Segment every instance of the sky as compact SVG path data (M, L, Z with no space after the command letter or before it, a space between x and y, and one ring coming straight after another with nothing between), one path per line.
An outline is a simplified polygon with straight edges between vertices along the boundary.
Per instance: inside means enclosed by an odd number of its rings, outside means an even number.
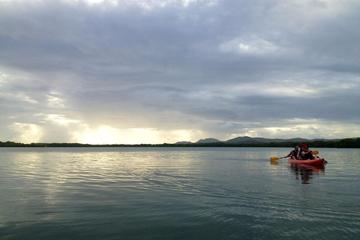
M129 0L0 0L0 141L33 142L74 142L98 144L121 143L172 143L178 141L195 141L201 138L213 137L224 140L240 136L276 138L339 138L360 137L360 1L354 0Z

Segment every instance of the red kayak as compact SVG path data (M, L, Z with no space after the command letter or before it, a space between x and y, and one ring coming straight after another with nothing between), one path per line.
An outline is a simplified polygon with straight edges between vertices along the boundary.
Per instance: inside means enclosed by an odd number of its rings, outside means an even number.
M299 164L304 165L319 166L323 166L328 162L324 159L320 158L317 158L315 159L300 160L296 159L290 159L287 161L291 164Z

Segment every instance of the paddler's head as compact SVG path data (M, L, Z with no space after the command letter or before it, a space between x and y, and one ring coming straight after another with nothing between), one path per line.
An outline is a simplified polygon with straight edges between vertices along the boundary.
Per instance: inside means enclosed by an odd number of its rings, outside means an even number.
M309 144L303 143L301 145L300 143L300 148L303 150L307 150L309 148L308 145Z

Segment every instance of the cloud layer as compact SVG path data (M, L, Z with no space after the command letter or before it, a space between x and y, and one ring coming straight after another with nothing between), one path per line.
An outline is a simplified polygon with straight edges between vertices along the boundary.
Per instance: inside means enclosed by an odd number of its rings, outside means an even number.
M360 21L360 5L359 1L313 0L294 1L272 0L214 0L144 1L104 0L0 1L0 140L61 142L121 143L160 142L173 142L179 140L195 140L201 137L216 137L223 139L239 135L271 137L328 137L332 138L360 136L360 112L357 104L360 100L360 31L357 26Z

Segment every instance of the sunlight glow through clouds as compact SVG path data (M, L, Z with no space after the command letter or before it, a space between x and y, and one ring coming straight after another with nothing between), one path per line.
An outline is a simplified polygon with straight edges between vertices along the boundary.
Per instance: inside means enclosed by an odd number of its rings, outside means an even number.
M109 126L101 126L95 129L91 129L86 127L85 129L78 132L74 132L73 134L74 136L75 142L83 143L96 144L107 144L116 143L120 142L120 136L118 130Z
M42 131L40 127L38 125L29 123L24 123L14 122L10 127L13 131L18 133L16 140L15 138L14 140L18 142L27 143L39 142L41 139L42 135Z
M73 138L75 142L83 143L96 144L147 144L145 143L160 144L166 142L171 142L175 139L187 141L195 141L204 136L201 132L196 130L187 130L183 129L173 130L167 131L150 128L134 128L120 129L116 128L106 125L102 125L94 129L87 126L84 126L83 130L73 132Z

